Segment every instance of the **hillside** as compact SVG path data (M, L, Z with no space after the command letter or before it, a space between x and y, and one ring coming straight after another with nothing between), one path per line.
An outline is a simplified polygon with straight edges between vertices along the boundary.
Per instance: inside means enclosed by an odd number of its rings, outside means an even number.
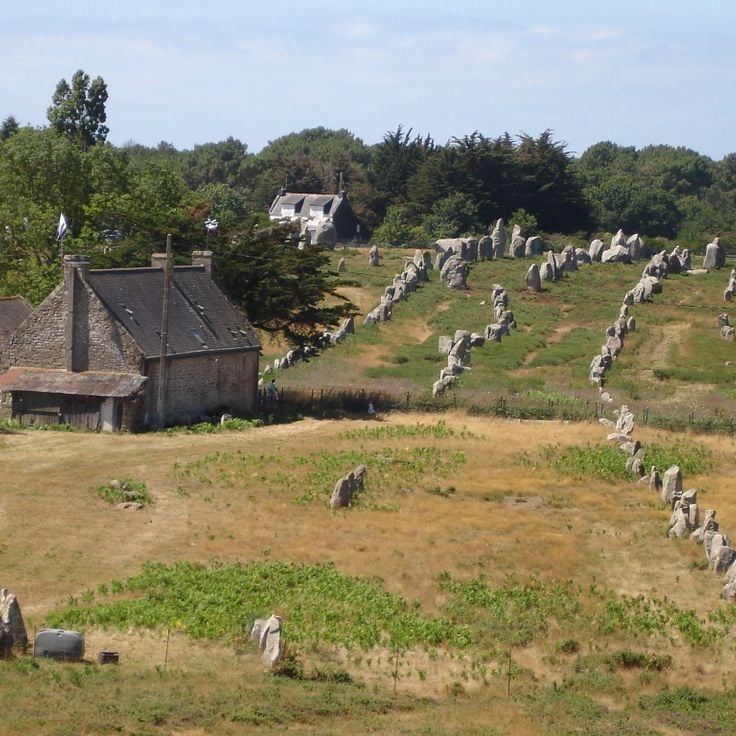
M509 294L509 304L519 327L500 342L472 351L471 370L464 372L450 401L477 411L490 410L501 398L511 407L524 407L541 417L549 404L594 416L597 393L588 380L589 363L605 341L605 330L616 319L625 293L638 281L644 264L591 264L555 283L545 283L543 294L527 293L523 279L530 260L508 260L473 263L466 292L449 290L440 283L436 272L430 272L430 281L395 308L391 322L364 328L361 317L378 303L381 292L402 269L405 257L413 256L414 250L384 249L381 267L368 268L365 249L353 249L333 253L335 271L340 257L346 258L347 272L341 275L342 292L360 308L355 335L308 364L300 364L279 376L282 387L359 390L405 396L408 391L411 404L429 403L431 388L446 360L437 350L439 335L451 335L458 329L481 332L493 320L490 294L494 283L501 284ZM727 283L731 261L723 270L703 274L670 276L663 283L663 294L655 295L651 303L632 306L630 312L636 320L636 331L627 337L623 352L608 375L606 387L617 402L631 404L640 415L667 417L667 427L676 421L724 422L736 411L734 346L720 338L717 316L729 311L722 295ZM285 348L265 342L263 364L284 353ZM700 255L693 256L694 265L700 264Z
M188 431L115 436L49 431L7 431L0 439L3 585L17 594L30 633L46 624L85 631L88 663L65 665L18 655L0 664L3 734L175 734L201 736L248 733L467 735L599 734L608 736L730 734L735 714L733 694L735 607L721 599L722 578L708 570L703 549L690 540L667 540L669 512L647 485L634 482L598 421L511 419L494 417L500 399L515 407L585 407L613 419L613 408L628 400L638 413L635 435L652 463L682 466L686 488L697 488L701 512L716 508L723 531L736 530L736 456L732 434L670 432L643 424L643 408L695 424L706 416L726 427L735 399L730 377L732 344L721 340L716 323L728 271L668 279L653 303L633 307L637 322L608 381L615 403L601 404L587 380L588 363L642 266L590 266L532 296L522 289L527 262L502 261L474 265L468 292L450 292L433 279L396 308L392 322L371 329L358 322L355 335L309 362L277 374L284 398L275 413L290 421L207 433ZM437 338L458 328L481 331L489 320L491 284L505 285L519 328L500 343L473 349L471 366L439 413L399 411L294 419L288 399L304 391L349 391L426 403L440 365ZM348 265L341 288L365 313L403 263L404 251L385 252L384 266L369 270L362 250L344 252ZM253 618L281 614L288 657L278 673L264 671L248 635ZM154 500L139 511L116 511L98 491L113 478L144 481ZM367 465L367 485L352 508L332 512L326 505L336 480L360 463ZM95 654L105 648L120 652L119 666L97 666ZM267 344L264 364L285 351Z

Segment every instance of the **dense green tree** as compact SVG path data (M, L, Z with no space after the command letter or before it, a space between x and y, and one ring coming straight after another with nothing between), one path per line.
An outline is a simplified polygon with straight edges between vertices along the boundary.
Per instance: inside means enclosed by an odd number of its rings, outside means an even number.
M253 168L248 166L249 160L254 157L247 152L247 145L237 139L230 137L226 140L216 143L208 143L196 146L190 151L186 151L181 154L182 173L189 188L195 190L201 186L213 184L222 184L235 188L240 188L250 185L253 174Z
M412 137L412 128L405 132L400 124L396 130L385 133L381 142L372 147L368 174L374 197L372 207L378 217L384 217L392 205L404 204L407 200L408 183L435 148L432 138L428 136L423 137L418 134Z
M221 283L232 299L241 306L254 326L293 345L308 343L325 328L336 326L340 319L357 311L355 306L336 293L336 275L328 269L329 257L321 248L310 245L298 250L288 226L263 223L263 217L254 217L249 219L238 233L230 233L228 237L219 237L213 243L216 269Z
M13 115L10 115L5 118L0 126L0 140L7 140L12 135L18 131L20 127L17 121Z
M47 111L47 117L52 128L58 132L69 135L78 140L85 149L97 143L105 141L109 130L106 124L106 112L105 107L108 97L107 87L103 79L99 76L92 80L81 68L73 76L70 85L64 78L59 81L52 97L52 104Z
M572 232L576 230L587 230L592 224L591 207L584 194L581 183L572 166L571 156L566 152L566 143L553 141L551 130L546 130L536 139L527 135L521 135L516 151L516 158L521 179L519 207L534 214L541 229L550 232Z

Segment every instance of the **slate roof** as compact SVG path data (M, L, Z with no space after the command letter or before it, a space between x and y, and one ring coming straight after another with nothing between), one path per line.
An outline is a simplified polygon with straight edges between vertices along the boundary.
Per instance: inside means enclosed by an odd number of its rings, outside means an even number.
M319 207L321 212L326 216L332 216L345 199L336 194L319 194L286 192L276 196L269 210L269 215L273 218L283 217L282 209L284 205L294 205L294 217L303 217L308 218L312 216L310 213L311 207Z
M104 397L127 397L134 393L148 379L144 376L135 374L85 371L81 372L68 372L63 370L21 367L13 367L0 376L0 391L21 391Z
M14 331L32 311L30 304L21 296L0 298L0 336L8 335Z
M183 266L173 268L169 304L167 355L193 354L259 348L260 344L257 335L241 311L232 304L202 266ZM86 276L87 282L118 321L128 330L148 359L160 357L160 336L163 293L163 268L132 268L127 269L91 270Z

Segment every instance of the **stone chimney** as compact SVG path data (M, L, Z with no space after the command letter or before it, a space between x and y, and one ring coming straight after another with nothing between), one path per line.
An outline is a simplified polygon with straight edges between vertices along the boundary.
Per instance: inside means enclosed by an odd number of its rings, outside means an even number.
M164 269L166 261L166 253L152 253L151 258L151 267L156 268Z
M80 255L65 255L63 262L65 293L65 339L64 343L65 355L65 370L72 372L88 370L89 358L89 343L88 302L85 282L89 269L89 257Z
M211 277L213 277L213 252L210 250L199 250L192 252L192 265L197 266L203 266L206 273Z

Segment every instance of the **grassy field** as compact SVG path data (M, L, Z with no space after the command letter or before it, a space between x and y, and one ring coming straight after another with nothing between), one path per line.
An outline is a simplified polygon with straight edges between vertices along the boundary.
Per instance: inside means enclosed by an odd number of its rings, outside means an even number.
M703 548L665 538L667 513L645 487L625 479L600 444L605 430L595 423L514 422L457 413L434 415L395 413L375 419L312 420L213 434L94 435L33 431L5 434L0 448L4 469L0 500L4 584L18 595L30 632L45 624L84 630L88 664L66 665L20 657L0 664L3 734L181 734L292 733L338 734L644 734L731 733L733 718L734 628L736 609L720 601L720 580L703 566ZM698 488L701 506L715 508L725 530L736 517L736 466L731 438L641 430L636 435L659 456L687 467L686 485ZM247 636L253 616L282 614L288 657L281 674L265 673ZM326 504L335 479L361 461L369 467L366 488L353 509L331 512ZM146 486L146 505L138 512L117 512L99 490L120 477ZM93 663L102 648L120 652L120 665L103 667ZM594 474L586 464L593 455L609 472Z
M492 405L501 398L510 402L563 401L570 398L587 401L597 398L587 379L590 360L600 349L606 328L616 319L624 294L637 283L644 264L593 264L568 275L561 283L545 284L543 294L532 294L525 291L524 276L529 260L475 263L472 267L467 291L452 291L442 286L436 273L431 271L431 281L396 307L390 324L363 327L362 316L376 304L382 291L413 251L385 250L381 267L368 268L365 250L353 249L332 254L335 268L338 258L345 257L348 271L341 276L341 291L359 307L355 336L318 359L280 373L279 380L284 388L358 389L410 394L415 401L430 401L432 386L445 362L436 349L439 335L452 335L457 328L482 332L491 319L490 293L494 282L505 286L519 328L499 344L489 344L472 352L471 369L463 374L454 393L457 402L472 409ZM707 274L669 277L652 303L631 307L638 329L627 338L623 353L609 374L607 387L617 402L630 403L642 416L646 408L653 415L722 419L736 414L736 365L734 344L721 340L716 317L728 309L721 296L728 280L728 268ZM285 347L266 342L264 363L285 352Z
M7 431L0 436L0 555L4 586L17 593L30 633L45 625L79 629L87 636L87 662L63 665L18 654L0 665L1 734L132 734L203 736L250 733L524 736L575 734L684 736L733 733L736 608L720 600L721 580L707 569L700 546L666 538L668 513L652 493L626 476L622 454L603 443L606 431L597 422L502 420L490 410L501 401L522 416L545 416L543 408L590 405L612 417L612 408L627 401L638 415L636 437L648 448L647 463L680 464L703 510L714 507L726 532L736 530L736 461L733 434L697 434L699 420L726 424L736 409L733 345L720 339L717 322L728 271L668 278L652 303L631 308L638 325L608 376L614 404L597 406L598 392L587 381L588 364L643 265L592 265L533 295L524 290L526 261L474 264L466 292L449 291L433 278L394 311L392 323L366 328L358 316L356 334L312 361L278 373L285 422L254 426L233 420L225 431L108 436L69 432ZM490 293L495 282L506 287L519 328L500 343L473 350L471 366L439 413L383 412L371 420L358 411L330 419L301 418L287 409L290 392L341 390L412 397L410 403L430 403L430 389L443 363L436 340L460 328L481 332L491 320ZM381 267L368 269L365 249L334 253L348 262L339 288L366 314L411 252L385 251ZM275 613L282 616L288 656L277 672L264 671L248 634L253 619ZM350 510L330 511L326 504L335 481L360 463L368 468L366 487ZM688 431L675 434L642 424L645 413L677 417ZM104 648L119 651L120 665L98 666L95 655ZM263 364L286 352L286 346L265 343ZM144 504L139 511L115 511L115 502L134 499Z

